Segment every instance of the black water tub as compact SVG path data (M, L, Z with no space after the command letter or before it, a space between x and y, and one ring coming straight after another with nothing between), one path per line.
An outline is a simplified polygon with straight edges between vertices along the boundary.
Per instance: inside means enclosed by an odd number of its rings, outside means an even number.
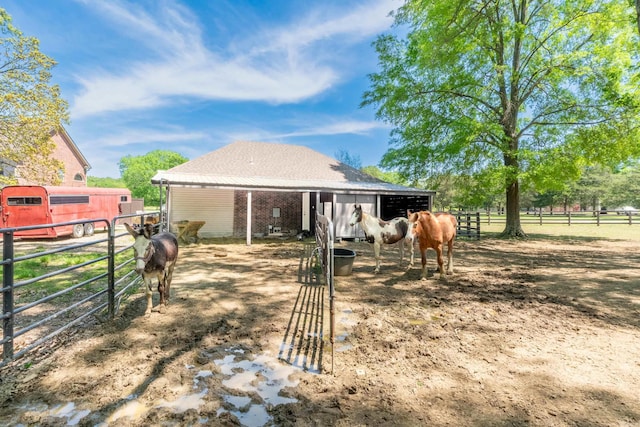
M352 250L343 248L334 248L334 276L347 276L351 274L354 260L356 256L356 252Z

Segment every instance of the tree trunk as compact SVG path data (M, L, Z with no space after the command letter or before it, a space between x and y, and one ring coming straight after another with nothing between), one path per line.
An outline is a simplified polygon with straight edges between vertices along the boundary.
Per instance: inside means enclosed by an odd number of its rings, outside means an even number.
M640 33L640 0L635 0L636 15L636 19L639 33Z
M520 171L519 162L517 155L518 151L518 139L512 136L508 141L509 150L504 153L504 163L507 170L505 179L506 189L506 226L500 237L517 238L523 238L527 237L521 226L520 213L520 206L519 175ZM511 125L504 131L508 135L515 135L515 114L511 119Z
M506 194L506 226L500 237L519 238L523 238L528 237L521 227L520 214L520 204L519 183L517 179L508 184Z

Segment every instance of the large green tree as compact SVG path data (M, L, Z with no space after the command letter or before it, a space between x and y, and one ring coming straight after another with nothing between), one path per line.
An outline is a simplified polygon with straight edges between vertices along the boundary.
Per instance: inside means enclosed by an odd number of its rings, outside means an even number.
M159 206L160 200L160 194L158 188L150 183L153 176L160 170L166 170L186 162L188 159L178 153L167 150L154 150L144 155L138 156L128 155L120 159L119 166L122 179L128 188L132 193L132 197L144 198L146 206Z
M525 236L520 221L520 192L535 184L537 190L555 190L577 177L584 166L598 163L612 165L640 153L637 64L638 42L633 5L627 2L586 0L408 0L394 15L399 35L381 35L375 43L381 70L370 76L371 88L364 94L363 105L375 105L379 118L392 124L391 147L382 159L381 166L396 169L407 177L443 173L465 174L486 182L500 182L506 197L507 219L504 234L508 236Z
M54 148L51 138L52 132L68 121L68 104L60 96L59 87L50 83L51 70L57 63L39 50L39 41L33 37L27 37L12 25L11 17L4 9L0 8L0 158L5 164L20 165L21 176L29 181L41 184L56 184L60 180L58 172L62 164L50 156ZM0 175L0 185L15 183L15 177L5 177Z

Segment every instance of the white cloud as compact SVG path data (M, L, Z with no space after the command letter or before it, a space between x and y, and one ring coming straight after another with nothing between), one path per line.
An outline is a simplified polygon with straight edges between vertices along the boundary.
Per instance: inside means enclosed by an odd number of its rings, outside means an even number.
M348 134L365 135L374 130L388 128L388 126L381 122L365 121L336 121L338 122L329 123L307 128L301 128L293 132L279 135L280 138L284 138L308 136L317 136L340 135Z
M244 127L240 133L236 131L227 133L221 132L217 132L216 140L225 141L247 140L251 141L274 142L276 141L281 142L290 139L305 137L314 137L344 135L367 135L374 131L389 128L386 124L379 122L368 121L348 120L344 121L325 118L322 124L307 126L292 125L297 130L289 132L280 132L256 128L250 128Z
M165 7L153 14L136 5L114 1L83 0L89 5L118 25L118 31L128 34L138 45L131 45L142 56L149 57L133 63L122 63L118 74L98 71L77 77L82 89L73 102L72 117L79 118L106 112L161 107L182 97L218 100L260 101L276 104L298 102L323 92L339 81L344 69L344 58L331 58L337 42L343 48L385 30L392 24L387 12L398 6L398 1L374 0L364 3L352 10L338 9L335 17L328 17L312 11L298 22L282 28L274 28L243 40L244 50L234 49L221 54L209 50L203 41L201 24L193 13L179 4L164 2Z
M104 137L96 139L91 142L93 146L102 147L121 147L139 144L158 143L159 146L162 143L188 142L202 140L210 137L202 132L188 132L155 130L135 129L115 134L110 134Z

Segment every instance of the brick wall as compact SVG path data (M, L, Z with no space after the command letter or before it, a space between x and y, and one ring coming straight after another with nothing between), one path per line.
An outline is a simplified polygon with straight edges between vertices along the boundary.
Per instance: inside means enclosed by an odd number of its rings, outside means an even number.
M77 186L86 187L86 175L82 164L61 136L61 135L57 133L53 135L52 139L56 146L52 156L64 163L64 176L61 185L64 186ZM82 180L76 180L75 177L79 174L82 178Z
M254 191L252 194L252 233L267 233L269 225L281 227L282 231L288 231L295 234L301 231L302 221L302 193L292 192L258 192ZM234 237L246 237L246 217L247 191L240 191L235 191L234 209L235 213L234 224ZM280 218L273 218L273 208L280 208Z
M51 155L51 157L62 162L64 166L64 173L62 177L63 178L59 185L64 186L87 187L86 176L84 166L69 146L64 138L59 133L55 133L52 137L52 142L56 145ZM26 185L41 184L34 182L30 182L26 179L20 177L18 172L17 176L19 185ZM15 168L19 170L21 166L19 165ZM76 179L76 176L81 177L81 179Z

